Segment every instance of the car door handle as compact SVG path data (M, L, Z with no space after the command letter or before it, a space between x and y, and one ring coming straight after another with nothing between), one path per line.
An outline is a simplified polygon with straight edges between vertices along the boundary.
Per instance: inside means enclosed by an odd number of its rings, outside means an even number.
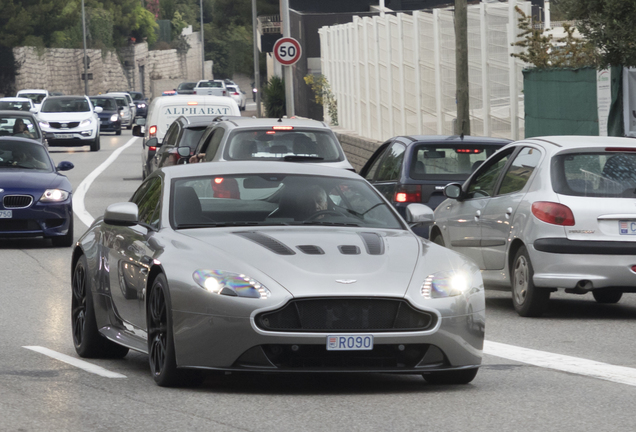
M512 207L508 207L506 210L505 216L507 220L508 219L509 219L513 211Z
M479 210L477 210L475 214L475 217L474 218L476 222L479 221L481 215L481 211Z

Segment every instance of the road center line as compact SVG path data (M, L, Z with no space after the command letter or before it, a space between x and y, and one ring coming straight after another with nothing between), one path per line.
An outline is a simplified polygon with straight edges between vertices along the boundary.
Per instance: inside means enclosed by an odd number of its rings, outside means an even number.
M109 166L110 166L123 151L134 143L137 137L133 137L125 144L116 150L100 165L83 180L73 194L73 211L78 217L87 227L91 225L94 219L85 208L84 201L85 196L92 182Z
M43 347L37 346L24 346L24 348L40 353L91 373L108 378L128 378L124 375L113 372L96 365L90 363Z
M636 369L622 366L617 366L605 363L569 356L557 354L525 348L489 341L484 341L484 353L487 354L540 367L552 369L570 373L582 375L627 385L636 386Z

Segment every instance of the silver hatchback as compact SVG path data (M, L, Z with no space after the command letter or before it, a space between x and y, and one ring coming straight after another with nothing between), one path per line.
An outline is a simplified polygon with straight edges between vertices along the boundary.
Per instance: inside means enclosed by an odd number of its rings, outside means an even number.
M561 289L568 293L583 294L591 292L598 303L617 303L625 292L636 292L636 143L633 139L600 137L561 136L529 139L507 145L485 162L463 185L456 183L447 185L444 192L448 199L435 209L435 222L430 231L430 240L471 257L481 268L485 286L512 289L514 308L520 316L540 316L546 308L551 292Z

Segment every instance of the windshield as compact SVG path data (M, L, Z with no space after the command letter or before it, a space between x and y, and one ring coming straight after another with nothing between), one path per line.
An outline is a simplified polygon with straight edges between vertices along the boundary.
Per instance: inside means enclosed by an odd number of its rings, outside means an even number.
M636 153L617 152L600 152L586 153L582 152L558 155L553 158L551 164L551 173L553 189L556 193L574 196L630 198L636 198Z
M54 98L47 98L42 107L41 112L48 113L57 113L80 112L90 112L90 107L88 101L84 98L75 98L58 97Z
M32 105L28 102L14 101L0 101L0 110L6 110L25 111L29 111Z
M46 94L42 93L18 93L18 97L23 97L31 99L34 103L35 104L40 104L46 96Z
M323 131L295 129L291 131L280 131L267 128L255 130L254 129L238 131L229 137L225 150L225 158L231 160L289 160L294 159L324 162L335 162L345 160L333 133L329 131Z
M176 229L221 226L264 225L309 225L356 226L369 228L404 229L403 225L391 209L372 187L362 180L300 175L269 174L247 175L209 176L174 180L172 185L171 214L172 225Z
M197 83L193 83L182 83L178 86L177 90L191 90L195 88Z
M473 171L482 163L499 149L502 145L486 145L469 143L471 144L422 144L418 145L414 148L414 152L410 168L409 177L413 179L428 180L434 180L438 179L449 180L466 180Z
M110 98L90 98L91 101L94 106L98 106L102 108L107 111L113 111L117 110L117 105L114 99L109 97Z
M25 169L43 171L52 171L52 165L45 148L41 145L37 144L31 144L27 142L19 142L4 140L0 139L0 169Z
M26 138L30 138L38 140L41 138L38 128L35 126L33 118L28 116L21 116L17 113L13 116L4 115L0 116L0 137L5 136L13 136Z
M115 99L117 106L122 107L128 107L128 103L125 97L116 97Z
M131 92L129 93L134 101L143 100L144 98L142 93L136 92Z

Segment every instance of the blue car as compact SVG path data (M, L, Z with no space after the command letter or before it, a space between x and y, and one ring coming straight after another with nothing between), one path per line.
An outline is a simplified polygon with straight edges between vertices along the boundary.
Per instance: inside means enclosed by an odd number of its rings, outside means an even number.
M58 172L73 169L73 163L64 161L55 167L46 148L42 144L30 139L13 137L0 137L0 237L42 237L51 239L55 247L70 247L73 243L72 187L67 177Z
M98 106L102 108L102 112L98 113L100 121L100 132L113 132L117 135L121 135L121 119L120 110L114 97L103 95L91 96L89 98L92 104L97 107Z

